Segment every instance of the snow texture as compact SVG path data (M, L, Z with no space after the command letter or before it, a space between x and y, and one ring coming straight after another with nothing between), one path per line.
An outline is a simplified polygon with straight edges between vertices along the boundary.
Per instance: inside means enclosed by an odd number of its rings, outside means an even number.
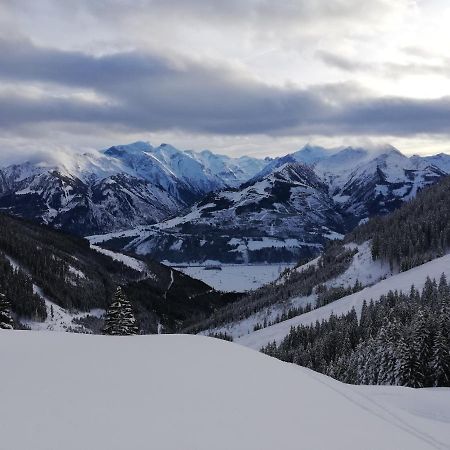
M166 335L119 337L3 331L0 340L0 359L2 363L0 374L0 447L6 450L77 450L81 449L114 450L153 448L160 450L294 450L303 449L326 450L415 450L448 449L450 444L450 390L349 386L304 368L288 364L234 344L215 339L196 336Z

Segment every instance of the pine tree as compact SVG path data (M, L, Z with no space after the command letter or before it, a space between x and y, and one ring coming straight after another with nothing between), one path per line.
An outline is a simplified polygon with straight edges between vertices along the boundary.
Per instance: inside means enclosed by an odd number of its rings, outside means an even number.
M429 317L423 310L419 310L414 324L413 322L412 339L412 343L417 359L418 369L414 374L415 382L418 387L423 387L429 385L431 385L430 362L432 355L432 344L433 346L432 331L433 327Z
M9 303L6 298L5 295L0 293L0 329L13 329L13 320L10 313L10 307Z
M395 384L396 366L397 362L396 345L400 337L398 330L398 326L394 318L394 322L389 322L386 327L383 327L380 331L377 341L378 345L378 351L381 355L380 356L378 368L379 371L378 384L383 384L390 385Z
M431 365L433 373L433 386L450 386L450 341L449 337L450 325L450 315L448 310L444 306L441 310L435 340L433 345Z
M103 331L103 334L110 335L135 335L139 333L135 318L132 309L131 304L123 292L121 287L119 286L114 294L113 301L108 310L106 315L105 324Z
M442 302L446 301L450 294L449 288L446 277L444 273L442 273L439 284L438 289L438 299Z

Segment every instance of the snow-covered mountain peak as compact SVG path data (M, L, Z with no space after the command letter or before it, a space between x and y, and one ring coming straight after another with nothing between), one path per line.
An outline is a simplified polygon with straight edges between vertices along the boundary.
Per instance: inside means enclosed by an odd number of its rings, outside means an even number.
M104 149L104 153L109 156L118 157L124 157L125 155L138 154L145 152L153 151L153 146L149 142L141 141L137 141L130 144L113 146L105 150Z
M303 148L292 154L292 155L297 161L302 162L306 164L313 164L319 161L328 157L333 154L333 151L319 146L315 146L308 143Z

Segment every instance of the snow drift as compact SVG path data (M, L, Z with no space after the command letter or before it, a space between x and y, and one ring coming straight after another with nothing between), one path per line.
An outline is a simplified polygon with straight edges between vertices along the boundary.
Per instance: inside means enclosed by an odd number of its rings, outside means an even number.
M130 450L148 448L163 450L203 450L346 449L399 449L418 450L450 448L450 389L418 390L400 388L348 386L306 369L281 362L238 345L200 336L165 335L159 336L114 337L28 332L1 332L0 340L0 448L10 450L74 450L85 449Z

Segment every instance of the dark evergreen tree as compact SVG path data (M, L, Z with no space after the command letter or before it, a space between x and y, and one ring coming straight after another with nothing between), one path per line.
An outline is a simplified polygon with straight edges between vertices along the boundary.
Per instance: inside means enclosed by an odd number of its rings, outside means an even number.
M132 309L131 304L124 294L121 287L119 285L114 295L113 301L108 309L106 316L104 329L103 330L103 334L110 335L135 335L139 333L139 330Z
M10 306L4 294L0 293L0 329L12 329L13 327L13 320L10 313Z
M440 314L436 335L433 347L433 352L431 364L431 367L434 380L433 385L436 386L450 386L450 339L449 335L450 327L450 316L448 308L442 307Z

